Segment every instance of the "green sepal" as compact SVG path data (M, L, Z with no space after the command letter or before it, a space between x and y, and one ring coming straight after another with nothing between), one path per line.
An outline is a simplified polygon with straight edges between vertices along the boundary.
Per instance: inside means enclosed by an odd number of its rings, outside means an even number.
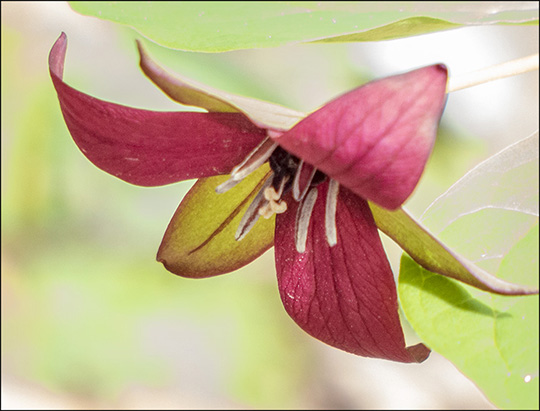
M395 210L388 210L369 202L377 227L391 238L419 264L430 271L458 280L482 290L504 295L525 295L538 293L538 288L529 286L513 284L497 277L484 270L448 247L402 208Z
M214 189L229 178L226 176L218 176L198 180L186 195L173 216L166 231L158 252L157 259L170 271L180 276L194 278L204 278L231 272L253 261L273 245L275 221L275 217L268 219L260 218L248 234L240 241L235 241L235 234L244 213L259 190L270 171L269 166L265 164L248 176L237 185L225 193L217 194Z

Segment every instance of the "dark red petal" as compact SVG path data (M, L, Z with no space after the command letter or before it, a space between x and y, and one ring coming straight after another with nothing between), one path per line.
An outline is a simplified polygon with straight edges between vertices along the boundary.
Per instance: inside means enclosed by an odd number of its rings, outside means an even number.
M275 139L283 148L310 163L360 196L387 208L393 209L399 207L413 191L420 177L436 137L438 124L444 108L446 96L447 68L442 65L435 65L371 82L332 101L307 117L286 133Z
M72 88L62 81L67 42L66 36L63 32L50 51L49 62L50 74L57 92L65 121L75 142L90 161L103 170L130 183L146 186L157 186L185 180L227 173L266 136L266 130L256 127L241 113L159 112L137 109L99 100Z
M366 202L347 189L340 186L338 198L336 219L338 244L330 248L325 237L325 201L328 183L318 185L318 199L314 208L308 234L305 253L301 254L296 251L294 237L295 217L298 203L289 200L287 213L278 215L276 220L275 249L279 288L283 303L290 316L307 332L316 338L332 346L358 355L404 362L422 362L429 354L429 350L421 344L406 348L398 313L397 293L393 276L369 208Z

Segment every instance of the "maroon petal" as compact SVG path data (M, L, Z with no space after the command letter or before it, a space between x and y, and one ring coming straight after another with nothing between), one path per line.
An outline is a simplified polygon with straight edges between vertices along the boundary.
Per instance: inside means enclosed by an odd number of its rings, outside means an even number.
M157 186L194 178L204 177L227 173L266 136L266 130L256 127L241 113L231 113L157 112L133 108L99 100L72 88L62 81L67 42L66 34L62 33L50 52L49 60L50 74L57 92L65 121L75 142L90 161L103 170L130 183L146 186Z
M416 186L435 140L439 121L443 111L446 99L447 68L442 65L435 65L371 82L334 100L307 117L275 140L285 149L313 165L362 197L390 209L398 208L407 198Z
M308 234L305 253L297 253L295 245L295 219L298 203L290 200L288 212L278 215L276 222L275 249L279 288L283 303L290 316L308 333L327 344L358 355L404 362L422 362L429 354L429 350L421 344L406 348L399 317L395 282L367 202L363 200L346 188L341 187L338 197L336 220L338 244L331 248L327 242L325 232L325 199L329 183L318 185L318 199L314 208Z

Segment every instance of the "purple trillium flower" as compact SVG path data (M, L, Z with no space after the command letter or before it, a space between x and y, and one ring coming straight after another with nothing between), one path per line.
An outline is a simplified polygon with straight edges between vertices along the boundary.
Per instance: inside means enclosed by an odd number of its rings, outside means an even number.
M422 362L429 354L429 349L422 344L406 347L398 313L396 286L368 201L388 209L396 209L409 197L417 184L432 148L446 100L447 71L444 65L434 65L370 82L335 99L307 116L281 107L236 96L229 100L171 77L151 61L140 46L142 70L164 91L178 102L205 108L208 112L159 112L132 108L97 99L72 88L63 81L63 69L68 39L63 33L53 46L49 58L50 74L58 95L64 119L75 142L87 158L99 168L129 183L144 186L158 186L190 179L199 179L182 201L166 231L157 258L169 271L184 277L201 278L230 272L250 262L274 245L279 290L285 309L298 325L314 337L332 346L359 355L403 362Z

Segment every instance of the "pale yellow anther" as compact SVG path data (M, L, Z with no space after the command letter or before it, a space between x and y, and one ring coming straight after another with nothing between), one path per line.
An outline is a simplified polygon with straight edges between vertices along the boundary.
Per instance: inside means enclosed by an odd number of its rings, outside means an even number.
M279 200L280 196L280 193L277 193L274 188L275 187L269 186L271 187L267 187L264 191L264 196L266 200L271 201L275 201Z
M270 203L272 210L275 214L279 214L284 213L287 209L287 205L285 201L280 201L279 203L271 201Z
M279 203L273 200L269 200L269 201L259 208L258 213L266 219L270 218L275 214L281 214L287 210L287 205L285 201L280 201Z
M270 202L268 202L264 204L264 205L260 207L258 211L259 215L260 215L266 219L269 219L274 213L270 204Z

